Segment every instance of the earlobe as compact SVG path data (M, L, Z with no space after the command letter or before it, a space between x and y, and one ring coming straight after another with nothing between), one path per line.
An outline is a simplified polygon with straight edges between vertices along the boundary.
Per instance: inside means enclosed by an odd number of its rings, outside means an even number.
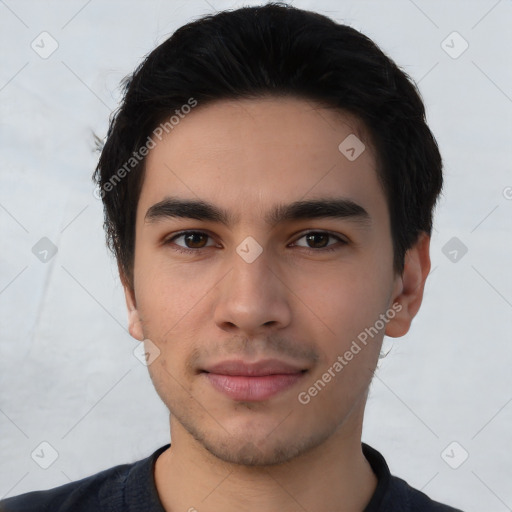
M129 331L131 336L136 339L140 341L144 341L144 336L142 328L142 324L137 309L132 309L134 310L129 311Z
M137 307L135 299L135 293L127 283L123 283L123 285L128 313L128 327L130 335L134 338L142 342L144 339L142 324Z
M390 337L399 337L405 335L408 331L413 319L419 310L422 301L425 283L431 267L429 252L430 238L424 231L419 235L415 244L406 252L404 264L404 270L401 276L396 276L395 284L395 288L393 292L392 304L396 303L400 305L400 309L395 306L396 315L389 322L386 327L385 334Z

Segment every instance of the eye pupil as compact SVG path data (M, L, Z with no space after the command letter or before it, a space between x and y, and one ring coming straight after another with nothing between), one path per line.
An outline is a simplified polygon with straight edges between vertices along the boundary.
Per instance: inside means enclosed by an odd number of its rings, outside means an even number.
M314 245L316 240L317 241L319 240L315 237L318 237L323 238L325 243L320 243L320 245L315 245L315 247L319 247L321 248L327 246L329 237L329 235L324 233L311 233L307 235L306 236L308 243L313 242Z
M198 245L197 243L197 237L205 239L205 235L201 233L189 233L185 235L185 237L186 245L191 248L201 248L205 245L200 243Z

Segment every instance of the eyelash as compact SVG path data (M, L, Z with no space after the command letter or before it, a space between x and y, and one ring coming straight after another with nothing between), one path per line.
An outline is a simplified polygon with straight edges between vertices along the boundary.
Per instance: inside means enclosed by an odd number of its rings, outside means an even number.
M348 244L348 242L340 237L328 231L318 230L311 230L301 234L297 241L310 234L323 234L336 239L344 246ZM192 230L185 230L174 235L164 241L164 245L169 245L176 239L189 234L200 234L205 235L210 238L212 238L207 232ZM309 254L316 253L323 253L335 251L341 249L333 243L334 247L326 247L317 249L299 246ZM172 250L185 254L189 254L198 253L200 250L208 248L206 247L195 249L185 248L176 244Z

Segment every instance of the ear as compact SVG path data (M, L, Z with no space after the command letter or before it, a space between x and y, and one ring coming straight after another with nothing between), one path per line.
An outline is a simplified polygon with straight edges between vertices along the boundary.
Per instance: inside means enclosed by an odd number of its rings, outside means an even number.
M408 331L414 317L417 313L421 305L426 279L430 271L431 265L429 252L430 238L426 232L421 232L416 242L406 253L404 263L404 269L402 275L397 275L395 279L392 304L396 303L400 305L402 309L395 308L396 314L388 323L386 327L385 334L391 337L399 337L405 335Z
M128 315L129 331L131 336L139 341L143 341L144 339L142 324L137 308L135 296L135 292L124 276L124 274L120 268L120 276L124 291Z

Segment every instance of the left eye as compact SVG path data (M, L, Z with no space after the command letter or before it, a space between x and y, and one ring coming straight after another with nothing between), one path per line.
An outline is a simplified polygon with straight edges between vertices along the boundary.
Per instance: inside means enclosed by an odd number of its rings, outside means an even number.
M319 231L311 231L301 236L298 240L305 239L307 245L298 244L297 241L293 244L310 249L317 249L330 248L330 246L335 244L327 244L330 238L342 243L342 244L346 244L347 242L338 236L332 234L327 232Z

